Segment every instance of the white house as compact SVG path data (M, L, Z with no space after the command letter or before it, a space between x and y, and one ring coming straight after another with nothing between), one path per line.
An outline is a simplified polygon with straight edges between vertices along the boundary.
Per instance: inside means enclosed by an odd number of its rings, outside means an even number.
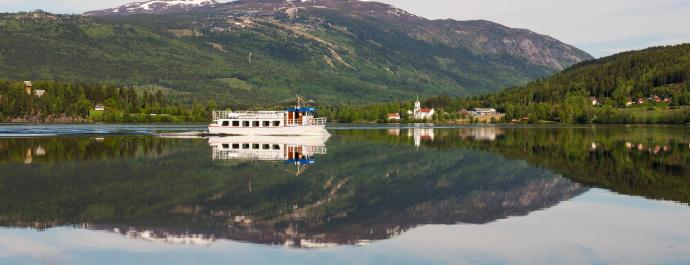
M105 111L105 106L101 104L96 104L94 110L97 111Z
M418 99L416 100L414 109L412 112L414 119L419 120L424 120L431 119L435 113L435 110L432 108L421 108L421 104L419 100Z
M33 94L40 98L44 95L45 95L46 91L45 90L41 90L37 89L33 91L35 93Z
M471 111L470 112L471 115L475 116L479 116L494 115L498 114L497 110L493 108L476 108Z

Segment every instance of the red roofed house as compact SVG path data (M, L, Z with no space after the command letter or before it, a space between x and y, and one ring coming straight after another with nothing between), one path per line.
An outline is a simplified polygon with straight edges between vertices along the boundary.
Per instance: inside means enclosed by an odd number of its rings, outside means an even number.
M401 117L399 113L392 113L391 114L387 114L387 116L386 117L388 121L400 121L401 119Z

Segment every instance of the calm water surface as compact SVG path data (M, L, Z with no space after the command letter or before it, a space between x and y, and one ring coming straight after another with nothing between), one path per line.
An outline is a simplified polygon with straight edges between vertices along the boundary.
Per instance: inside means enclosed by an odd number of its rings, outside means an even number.
M0 264L690 264L690 127L632 127L530 128L516 127L410 128L341 126L331 129L332 137L259 137L189 138L157 135L161 132L203 131L200 126L4 126L0 126Z

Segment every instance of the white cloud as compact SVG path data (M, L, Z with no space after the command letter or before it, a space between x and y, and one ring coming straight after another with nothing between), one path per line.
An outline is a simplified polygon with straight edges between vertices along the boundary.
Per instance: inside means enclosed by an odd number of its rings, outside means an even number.
M546 34L581 48L597 56L603 56L626 50L644 48L650 46L690 42L690 4L687 0L519 0L392 0L379 0L428 18L451 18L460 20L483 19L497 22L512 27L527 28L539 33ZM134 0L101 0L97 1L77 0L0 0L0 12L40 9L63 13L75 13L117 6Z

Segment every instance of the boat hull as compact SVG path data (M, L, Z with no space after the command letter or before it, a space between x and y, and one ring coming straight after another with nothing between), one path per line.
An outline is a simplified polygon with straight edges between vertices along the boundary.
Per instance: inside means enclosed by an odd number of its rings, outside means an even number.
M257 128L247 127L226 127L210 125L209 128L209 134L216 135L249 135L272 136L289 136L312 135L329 135L328 131L325 129L325 125L296 126L290 127L261 127Z
M291 136L269 136L249 135L227 136L216 136L208 138L210 145L235 144L255 143L264 144L280 144L302 146L326 146L326 143L331 136L327 134L322 135L313 135Z

